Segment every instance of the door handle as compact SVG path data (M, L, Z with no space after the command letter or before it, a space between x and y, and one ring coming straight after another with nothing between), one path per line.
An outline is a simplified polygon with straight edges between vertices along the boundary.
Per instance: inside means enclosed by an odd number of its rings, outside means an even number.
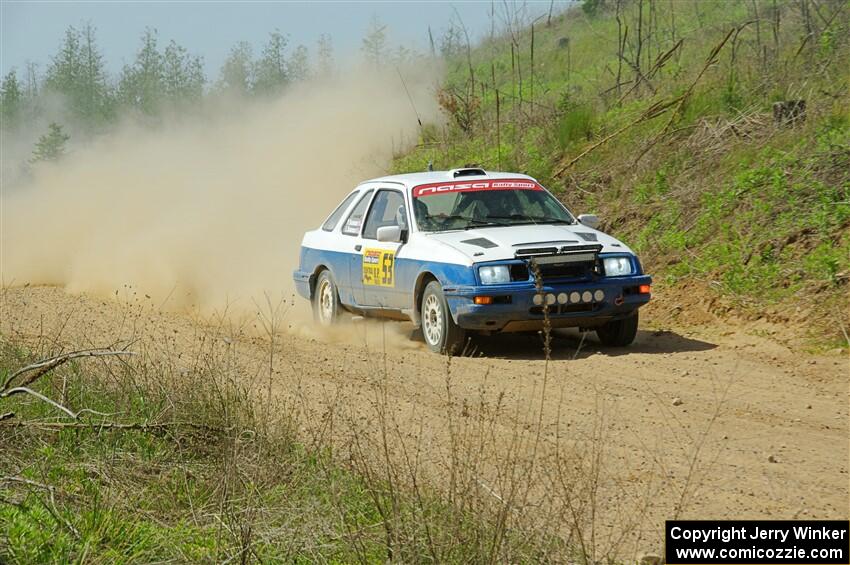
M359 245L355 245L355 251L361 251L362 247L362 245L358 244Z

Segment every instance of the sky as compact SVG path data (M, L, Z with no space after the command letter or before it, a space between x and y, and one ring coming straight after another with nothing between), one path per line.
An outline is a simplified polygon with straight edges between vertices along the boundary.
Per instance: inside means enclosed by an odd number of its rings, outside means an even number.
M390 43L424 51L428 48L428 26L434 31L435 38L454 20L460 18L474 40L488 33L491 26L491 1L420 2L354 2L160 1L138 2L110 1L73 2L0 0L0 72L5 75L12 67L17 68L20 77L28 60L35 62L42 74L59 45L67 26L90 22L96 29L98 42L110 73L118 73L125 63L131 63L138 48L140 35L148 27L156 29L162 46L173 39L192 53L203 56L208 75L216 75L232 46L245 40L253 45L255 54L259 52L269 33L277 28L290 38L290 46L304 44L313 52L320 33L331 35L336 59L344 60L359 53L360 43L374 15L388 26ZM526 5L529 14L535 16L549 11L550 0L522 2L515 0L499 0L495 2L497 28L504 5L520 7ZM555 10L565 1L559 0L555 2Z

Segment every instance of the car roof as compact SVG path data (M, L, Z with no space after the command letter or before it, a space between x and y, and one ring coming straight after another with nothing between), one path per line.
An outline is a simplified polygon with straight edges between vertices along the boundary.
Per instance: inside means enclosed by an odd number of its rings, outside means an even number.
M373 183L401 184L406 190L410 190L414 187L425 184L444 182L458 182L488 179L525 179L538 182L528 175L517 173L488 171L476 168L464 168L444 171L432 171L385 176L361 182L357 187Z

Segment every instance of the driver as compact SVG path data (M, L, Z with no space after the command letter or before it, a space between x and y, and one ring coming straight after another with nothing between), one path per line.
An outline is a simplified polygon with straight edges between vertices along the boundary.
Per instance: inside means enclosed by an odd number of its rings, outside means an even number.
M472 217L477 220L485 220L489 217L509 217L519 212L517 198L513 191L482 191L461 194L455 209L455 214Z

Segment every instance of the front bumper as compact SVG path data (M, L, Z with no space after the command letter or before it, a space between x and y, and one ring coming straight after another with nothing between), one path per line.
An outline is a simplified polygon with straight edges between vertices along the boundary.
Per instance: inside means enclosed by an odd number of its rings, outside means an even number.
M651 285L652 279L647 274L636 276L604 278L593 281L555 283L546 283L540 291L531 283L444 288L444 292L455 322L462 328L481 331L524 331L540 329L544 321L544 307L547 295L554 296L554 302L546 307L551 327L594 327L629 315L650 300L650 294L641 294L636 291L640 285ZM473 299L477 296L492 296L495 303L484 305L474 304ZM542 294L543 305L534 303L537 294ZM590 300L585 299L590 292Z

